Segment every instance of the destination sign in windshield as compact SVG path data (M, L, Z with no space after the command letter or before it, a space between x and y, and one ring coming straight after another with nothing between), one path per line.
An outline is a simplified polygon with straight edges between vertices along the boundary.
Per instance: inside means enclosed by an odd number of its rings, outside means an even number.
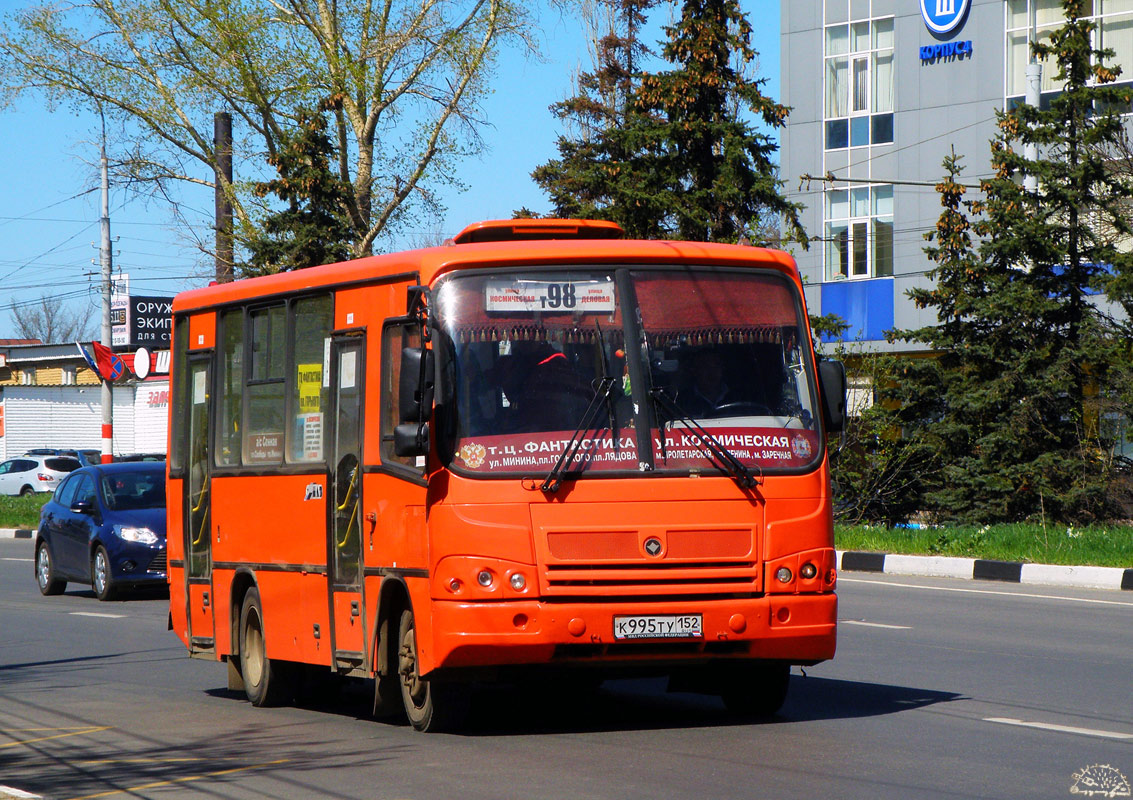
M485 285L486 310L498 312L537 312L541 311L564 312L578 311L583 312L608 313L616 310L613 280L581 281L539 281L523 279L488 280Z

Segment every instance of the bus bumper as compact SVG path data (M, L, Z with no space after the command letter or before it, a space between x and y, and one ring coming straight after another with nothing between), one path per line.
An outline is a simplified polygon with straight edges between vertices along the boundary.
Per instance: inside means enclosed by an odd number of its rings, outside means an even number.
M612 665L693 664L722 659L769 659L808 665L834 657L836 639L837 597L832 593L806 595L769 595L749 599L686 600L611 604L523 601L491 603L465 603L436 600L433 605L433 666L441 669L514 665L563 664L587 662ZM702 618L702 636L694 639L615 639L613 622L615 615L680 615L699 614Z

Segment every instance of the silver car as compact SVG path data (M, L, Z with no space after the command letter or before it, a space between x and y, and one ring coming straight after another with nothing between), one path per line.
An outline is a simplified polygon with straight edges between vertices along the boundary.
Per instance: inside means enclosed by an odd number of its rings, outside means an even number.
M81 467L80 461L76 458L64 456L42 455L24 455L0 463L0 495L29 495L35 492L53 492L63 478L73 471Z

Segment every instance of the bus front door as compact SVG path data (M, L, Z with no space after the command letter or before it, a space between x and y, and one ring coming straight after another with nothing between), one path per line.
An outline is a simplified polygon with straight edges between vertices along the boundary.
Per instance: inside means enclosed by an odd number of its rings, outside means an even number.
M185 507L183 511L187 590L190 652L213 652L215 647L211 550L211 484L209 442L209 425L211 417L210 359L194 358L189 365L189 380L190 402L186 411L188 418L187 476L188 490L185 494Z
M331 460L328 465L328 583L330 595L331 631L334 666L340 673L363 667L365 648L365 624L362 579L361 517L363 405L364 348L361 337L334 338L332 345L332 403L329 434Z

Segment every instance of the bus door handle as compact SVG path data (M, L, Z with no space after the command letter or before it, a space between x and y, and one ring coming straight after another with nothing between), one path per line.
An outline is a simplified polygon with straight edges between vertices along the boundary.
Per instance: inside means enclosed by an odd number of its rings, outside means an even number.
M377 520L377 512L372 510L365 513L365 520L370 524L369 535L369 547L372 551L373 545L373 536Z

